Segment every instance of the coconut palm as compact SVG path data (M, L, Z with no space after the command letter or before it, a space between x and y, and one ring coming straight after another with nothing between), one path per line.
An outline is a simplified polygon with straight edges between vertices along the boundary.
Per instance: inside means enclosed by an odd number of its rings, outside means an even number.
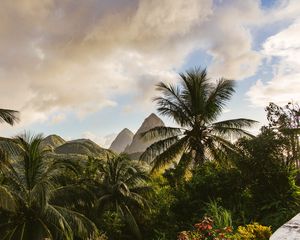
M228 140L233 137L246 135L251 136L251 134L243 129L243 127L250 127L256 122L249 119L241 118L216 122L227 102L231 97L234 92L234 81L222 78L214 83L207 77L206 69L195 68L184 73L180 74L180 81L178 85L173 85L160 82L157 86L157 90L163 94L154 99L158 106L157 110L161 115L169 117L173 119L179 127L156 127L142 134L145 139L161 138L161 140L154 143L141 155L142 160L150 161L153 167L151 171L155 171L175 161L178 161L177 168L181 172L192 165L202 164L205 161L213 158L218 159L224 158L229 151L234 151L236 147Z
M50 158L47 149L43 149L40 144L43 139L41 135L33 136L24 135L14 138L12 143L5 143L10 145L8 155L2 150L2 154L0 166L0 208L1 212L0 221L0 233L1 239L5 240L16 239L21 240L30 239L35 240L46 239L65 239L69 240L74 238L74 236L87 237L95 230L94 224L87 218L83 215L71 209L67 206L61 203L64 199L68 199L67 195L70 191L71 186L61 184L61 180L65 178L66 171L77 172L78 168L77 164L70 160L65 160L61 159L57 160Z
M18 111L6 109L0 109L0 122L5 122L11 125L13 125L17 120L18 122Z
M102 182L100 185L100 197L98 200L99 211L109 210L117 212L120 215L137 239L141 239L141 236L133 211L137 211L147 206L147 201L144 195L149 192L151 188L147 183L148 177L146 172L139 162L131 160L125 155L121 153L121 155L110 158L106 162L101 164L99 169L103 177Z

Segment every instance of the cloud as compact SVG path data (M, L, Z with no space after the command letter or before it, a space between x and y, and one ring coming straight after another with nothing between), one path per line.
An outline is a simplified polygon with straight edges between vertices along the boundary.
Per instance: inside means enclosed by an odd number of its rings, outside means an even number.
M159 81L177 82L177 70L184 64L188 56L196 49L203 49L212 56L212 62L208 69L213 76L222 76L239 80L254 75L261 62L261 54L253 49L253 37L250 30L251 26L257 26L264 13L260 8L260 2L251 0L238 1L236 0L224 1L218 4L212 0L156 0L152 1L144 0L77 1L67 0L24 0L17 4L9 0L3 0L1 4L0 15L4 17L0 21L0 57L0 101L3 107L20 110L22 114L22 126L38 121L58 122L60 112L73 111L80 117L86 117L89 113L99 111L104 108L119 105L118 96L130 96L133 102L129 105L142 104L144 110L154 108L151 99L155 94L154 85Z
M219 7L214 10L214 13L200 31L201 31L206 39L206 49L213 58L212 64L209 70L216 78L221 76L237 80L241 80L255 74L257 69L261 62L261 57L260 53L252 49L252 36L249 27L258 25L258 19L263 18L263 12L259 7L259 2L246 0L244 1L235 1L231 0L222 2Z
M270 63L275 57L279 63L273 65L273 78L265 83L260 80L255 83L249 90L248 95L252 103L257 106L265 106L270 102L274 102L278 104L285 104L290 101L299 101L300 97L300 86L299 82L300 78L300 61L299 57L300 53L300 17L286 29L268 38L263 46L263 53Z
M57 124L62 122L66 119L66 115L62 113L57 113L59 114L56 114L50 118L51 125L52 124Z
M173 1L167 0L159 1L88 1L76 2L68 0L62 1L40 0L24 0L19 4L15 4L8 0L2 2L1 13L3 19L0 30L1 60L0 76L1 90L0 101L6 107L20 110L25 113L30 109L38 113L49 115L55 111L66 109L77 112L79 116L92 112L98 111L107 106L114 106L119 103L114 101L116 95L142 91L148 92L142 82L150 76L155 81L164 80L164 70L168 76L175 66L180 66L184 58L190 51L190 46L184 47L181 52L173 50L185 44L179 40L189 34L193 26L210 12L211 1L202 1L200 6L199 1L193 0L188 4L184 1L177 0Z
M109 148L112 142L115 138L118 135L116 134L110 134L103 137L102 136L98 136L91 132L92 131L87 131L82 134L83 139L84 138L85 138L89 139L93 141L102 147L107 148Z

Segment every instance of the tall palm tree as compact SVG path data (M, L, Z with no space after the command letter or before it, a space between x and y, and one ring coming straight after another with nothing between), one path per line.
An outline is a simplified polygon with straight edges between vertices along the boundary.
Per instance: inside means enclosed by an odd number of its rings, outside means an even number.
M68 198L67 194L70 193L70 186L61 184L62 179L64 179L66 171L70 170L76 173L78 169L78 165L72 161L60 159L56 160L48 157L47 150L41 147L42 136L40 135L30 137L26 135L14 138L12 143L8 143L9 153L6 154L2 149L2 154L0 166L0 235L1 239L6 240L16 239L20 240L27 239L38 240L46 238L49 239L63 239L72 240L74 236L87 237L94 231L96 231L94 224L87 218L83 215L71 209L67 206L59 203Z
M196 68L180 74L180 83L177 85L166 84L161 81L157 86L157 90L163 94L154 99L158 106L157 110L162 115L172 118L179 126L174 128L170 127L156 127L142 134L145 139L161 138L162 140L156 142L146 149L140 159L150 161L153 167L151 171L155 171L175 161L178 161L177 169L186 170L190 165L201 164L206 160L213 158L218 159L225 156L230 151L234 151L235 147L227 138L245 135L252 135L243 129L243 127L251 127L256 121L243 118L222 121L216 122L227 102L231 97L234 92L234 81L222 78L214 83L207 77L206 69Z
M4 109L0 109L0 122L5 122L11 125L12 125L17 121L19 120L18 115L19 112L14 110Z
M131 160L125 155L121 153L121 155L110 158L106 162L101 164L99 169L103 177L100 186L100 197L98 201L99 210L112 210L120 214L120 215L137 239L141 239L141 234L133 212L143 208L147 205L147 201L144 195L149 192L151 188L147 183L148 177L146 171L139 162Z

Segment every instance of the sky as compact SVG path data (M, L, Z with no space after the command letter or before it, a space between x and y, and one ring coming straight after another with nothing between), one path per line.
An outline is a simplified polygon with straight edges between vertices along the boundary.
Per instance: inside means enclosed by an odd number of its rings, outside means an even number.
M161 81L176 84L179 79L178 74L194 67L206 68L212 81L223 77L236 81L236 92L226 107L220 119L246 117L259 121L261 125L266 123L264 108L271 102L285 106L289 101L300 102L300 0L100 0L22 0L18 1L2 0L0 12L0 108L14 109L20 111L20 122L12 127L6 124L0 124L0 135L10 137L28 130L30 133L57 134L66 139L89 138L104 147L108 147L116 134L126 127L135 132L148 114L156 111L152 98L157 95L154 85ZM162 118L168 126L174 124L171 119Z

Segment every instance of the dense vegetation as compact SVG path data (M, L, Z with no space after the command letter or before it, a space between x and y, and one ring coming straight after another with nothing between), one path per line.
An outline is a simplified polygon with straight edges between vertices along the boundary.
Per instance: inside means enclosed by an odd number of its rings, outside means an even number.
M271 233L299 211L300 196L298 171L300 159L299 130L300 124L300 110L298 105L290 103L282 108L273 103L266 107L266 113L269 124L263 127L257 136L253 136L243 128L251 127L256 121L242 118L223 121L216 121L225 105L235 91L233 81L222 79L213 84L209 81L205 70L195 69L180 75L182 81L176 86L161 83L156 87L161 95L155 98L159 113L173 119L179 128L161 127L152 129L142 134L145 139L160 137L159 141L151 145L141 157L139 161L131 159L124 154L114 154L91 156L86 160L65 157L57 159L52 149L42 143L42 135L30 136L25 134L11 139L0 139L0 239L80 239L99 240L110 239L115 240L144 239L148 240L235 239L268 239ZM18 119L16 111L0 109L0 121L12 124Z

